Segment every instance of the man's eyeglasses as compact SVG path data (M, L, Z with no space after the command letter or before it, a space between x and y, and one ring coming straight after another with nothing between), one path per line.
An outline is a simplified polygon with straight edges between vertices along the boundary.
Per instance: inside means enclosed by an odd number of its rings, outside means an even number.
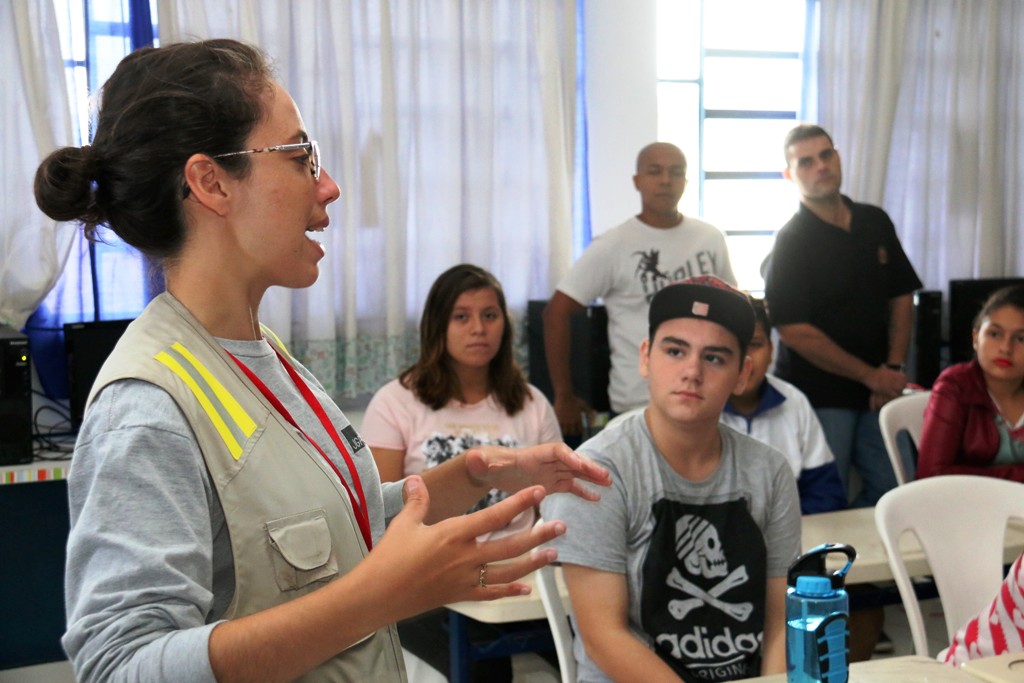
M215 159L246 154L250 154L268 152L285 152L303 150L307 152L309 166L311 174L316 181L319 181L321 168L320 155L318 143L314 139L306 142L280 145L256 149L245 150L214 155L210 157Z

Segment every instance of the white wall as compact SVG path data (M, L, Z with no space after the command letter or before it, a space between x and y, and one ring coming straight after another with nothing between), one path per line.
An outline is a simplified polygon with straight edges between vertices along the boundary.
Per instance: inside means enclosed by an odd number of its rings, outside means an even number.
M639 197L632 184L636 154L643 146L657 139L656 54L656 9L654 0L586 0L584 7L586 88L588 128L589 178L592 229L595 236L640 211Z

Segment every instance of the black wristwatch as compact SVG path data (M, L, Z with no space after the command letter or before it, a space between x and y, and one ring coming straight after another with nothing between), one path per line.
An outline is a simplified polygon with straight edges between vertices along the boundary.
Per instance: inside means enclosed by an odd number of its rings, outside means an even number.
M905 365L898 363L885 363L883 367L900 372L905 372Z

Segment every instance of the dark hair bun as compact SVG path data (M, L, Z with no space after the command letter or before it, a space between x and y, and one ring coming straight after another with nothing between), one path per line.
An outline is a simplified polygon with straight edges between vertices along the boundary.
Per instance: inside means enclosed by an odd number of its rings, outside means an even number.
M34 183L34 192L37 205L50 218L60 221L80 220L88 224L95 224L102 221L93 197L93 182L95 178L95 166L91 147L63 147L51 153L38 167Z

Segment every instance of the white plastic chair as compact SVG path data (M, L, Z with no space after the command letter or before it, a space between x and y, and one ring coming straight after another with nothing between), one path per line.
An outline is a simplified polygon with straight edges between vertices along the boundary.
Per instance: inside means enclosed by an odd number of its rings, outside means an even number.
M569 625L568 615L558 589L556 573L562 571L551 565L546 565L536 571L536 583L552 634L559 666L562 683L576 683L576 664L573 652L573 635Z
M882 407L879 414L879 422L884 444L894 470L898 485L903 485L909 480L904 467L902 457L897 445L897 434L905 429L916 447L919 443L923 426L924 412L930 397L930 391L923 391L895 398Z
M420 658L403 647L402 651L405 663L407 680L411 683L448 683L448 678L442 673Z
M957 629L979 613L995 596L1003 580L1004 542L1007 524L1012 517L1024 520L1024 487L1020 483L989 477L965 475L946 475L917 480L892 489L881 497L875 509L876 525L886 551L890 567L906 612L916 654L929 657L923 616L899 548L899 541L904 532L910 531L916 535L925 554L941 600L948 636L951 641Z

